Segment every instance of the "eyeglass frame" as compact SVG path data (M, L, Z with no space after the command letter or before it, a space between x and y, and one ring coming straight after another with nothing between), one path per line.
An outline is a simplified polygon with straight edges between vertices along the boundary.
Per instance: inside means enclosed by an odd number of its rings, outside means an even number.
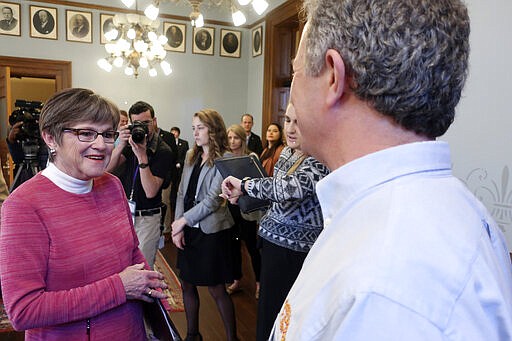
M109 144L114 144L116 140L119 136L119 131L109 130L102 132L98 132L92 129L80 128L63 128L62 131L65 132L69 132L74 134L80 142L94 142L97 138L100 134L101 135L104 141L104 143ZM81 137L80 133L81 131L85 131L94 133L95 135L93 139L91 140L82 140ZM107 133L113 133L114 137L112 141L110 142L105 135Z

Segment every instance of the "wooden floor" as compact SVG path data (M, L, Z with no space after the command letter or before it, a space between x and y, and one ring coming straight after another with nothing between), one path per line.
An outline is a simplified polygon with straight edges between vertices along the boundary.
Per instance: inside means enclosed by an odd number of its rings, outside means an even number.
M237 332L238 336L241 341L251 341L255 340L256 330L256 321L257 301L254 296L255 288L254 274L253 274L248 254L243 247L242 268L244 276L242 279L242 291L231 295L235 306L235 313L237 317ZM203 337L204 341L221 341L226 339L223 324L214 301L209 294L207 288L199 288L200 298L200 331ZM176 270L176 248L170 243L166 243L166 245L161 251L171 267ZM186 335L186 322L185 313L171 313L172 319L184 340ZM24 341L24 333L13 332L0 334L0 341Z
M242 291L236 293L231 296L235 306L235 313L237 317L237 332L238 336L241 341L252 341L256 339L256 325L257 301L254 296L255 290L255 282L249 256L244 247L243 249L242 256L242 272L244 276L242 279ZM209 294L206 287L199 288L200 300L200 331L205 341L219 341L226 340L226 336L221 318L214 301ZM186 336L186 322L185 313L172 313L171 317L183 338ZM171 267L176 270L176 248L172 245L167 244L161 251Z

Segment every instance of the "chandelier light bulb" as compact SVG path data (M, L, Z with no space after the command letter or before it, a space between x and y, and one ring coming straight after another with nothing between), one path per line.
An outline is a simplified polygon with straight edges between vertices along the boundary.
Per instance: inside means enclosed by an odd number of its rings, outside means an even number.
M245 6L249 4L251 1L252 0L238 0L238 2L241 6Z
M198 16L195 22L195 26L198 28L203 27L204 25L204 19L202 14L198 14L200 15Z
M107 32L105 32L104 37L105 35L106 39L110 41L116 39L119 33L119 32L115 27Z
M108 72L110 72L112 69L112 65L104 58L102 58L97 61L97 65L102 69Z
M148 39L152 42L154 42L158 40L158 37L156 33L152 31L151 30L148 34Z
M127 37L132 40L135 39L136 35L136 32L134 28L130 28L127 32Z
M127 7L129 8L130 7L135 3L135 0L122 0L123 4Z
M129 50L131 46L131 44L126 40L122 38L118 40L116 44L117 46L118 51L125 52Z
M269 5L267 1L265 0L253 0L252 2L253 8L258 15L260 15L267 9Z
M238 10L234 12L233 11L232 16L233 22L235 26L239 26L244 24L246 22L246 18L244 14L239 10Z
M120 56L119 56L115 58L113 62L113 65L118 68L122 67L124 61L122 57Z
M156 19L158 16L159 12L159 8L154 6L153 4L149 4L151 5L147 6L144 12L145 16L151 20L156 20Z
M158 38L158 42L163 46L164 45L168 42L168 38L164 35L160 35Z
M139 61L139 64L141 68L147 68L149 65L148 61L146 57L141 57Z
M163 60L160 63L162 70L166 76L170 75L172 73L172 69L170 65L167 61Z
M156 77L158 73L157 72L157 71L153 66L150 70L149 68L148 74L149 72L149 76L154 77Z
M124 73L128 76L132 76L134 73L134 71L132 67L128 66L124 69Z

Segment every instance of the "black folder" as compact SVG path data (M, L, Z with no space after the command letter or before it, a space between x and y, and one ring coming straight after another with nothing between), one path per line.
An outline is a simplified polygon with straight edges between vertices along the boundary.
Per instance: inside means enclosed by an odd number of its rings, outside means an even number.
M246 156L236 156L223 158L215 160L215 165L223 177L233 176L242 180L245 177L256 178L269 177L259 160L255 155L248 155ZM264 210L268 208L270 204L269 200L265 200L249 197L251 196L241 196L238 201L238 205L243 213L249 213L258 210Z
M168 313L159 299L153 299L153 303L143 302L144 318L149 325L152 331L154 338L161 341L182 341L182 340L177 329L173 323Z

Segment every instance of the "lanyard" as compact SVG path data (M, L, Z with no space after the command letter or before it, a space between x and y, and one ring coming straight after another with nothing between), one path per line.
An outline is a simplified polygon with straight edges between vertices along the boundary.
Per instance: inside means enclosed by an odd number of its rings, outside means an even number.
M132 181L132 187L129 200L133 200L134 188L134 186L137 174L139 170L139 166L138 163L135 169ZM137 161L135 158L135 162Z

